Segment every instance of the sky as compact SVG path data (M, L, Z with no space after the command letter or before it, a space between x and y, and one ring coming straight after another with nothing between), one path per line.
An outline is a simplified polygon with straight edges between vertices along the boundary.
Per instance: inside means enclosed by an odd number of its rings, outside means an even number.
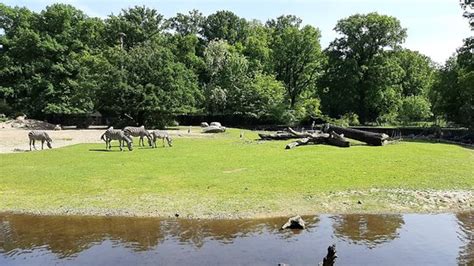
M171 17L178 13L185 13L196 8L206 16L220 10L229 10L241 17L248 19L257 19L263 22L281 15L293 14L303 19L303 24L308 24L319 28L322 34L321 43L323 49L338 36L333 29L338 20L357 13L362 14L372 12L394 16L400 20L403 27L407 28L408 36L403 46L410 49L418 51L430 57L436 62L442 64L462 45L463 39L472 36L474 32L470 30L468 20L462 17L463 11L459 5L459 0L304 0L185 0L118 0L114 1L84 0L72 0L66 1L56 0L1 0L5 4L11 6L24 6L37 12L43 10L46 6L57 2L70 4L83 11L90 16L105 18L111 14L118 14L122 9L139 5L156 9L167 18Z

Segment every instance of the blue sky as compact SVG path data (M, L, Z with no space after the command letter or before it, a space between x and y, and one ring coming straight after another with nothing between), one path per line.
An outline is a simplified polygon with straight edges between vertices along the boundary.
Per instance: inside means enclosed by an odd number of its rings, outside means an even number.
M121 9L131 7L135 5L143 5L154 8L167 17L173 16L179 12L183 13L196 8L206 15L210 14L218 10L229 10L246 19L257 19L263 22L270 18L274 18L283 14L293 14L303 19L303 23L312 25L319 28L322 34L321 43L324 48L338 35L333 31L336 22L340 19L356 13L376 12L397 17L408 31L408 37L403 46L418 51L429 56L438 63L442 63L455 52L456 48L462 45L462 39L473 35L468 25L468 21L462 17L463 10L459 7L459 0L312 0L278 0L274 1L266 0L136 0L129 1L121 0L114 1L74 0L67 1L55 0L2 0L6 5L15 6L25 6L35 11L40 11L48 5L58 2L68 3L82 10L90 16L105 17L111 13L118 14Z

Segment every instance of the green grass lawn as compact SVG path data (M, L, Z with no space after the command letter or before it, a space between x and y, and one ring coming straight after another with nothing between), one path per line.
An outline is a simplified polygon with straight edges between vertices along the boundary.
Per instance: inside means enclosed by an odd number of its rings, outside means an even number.
M110 152L102 151L106 144L84 144L43 151L0 155L0 211L48 213L144 215L166 216L178 212L195 217L211 217L284 215L295 212L331 211L330 195L350 190L365 191L372 189L474 190L474 150L454 145L408 142L379 147L360 145L344 148L319 145L304 146L285 151L286 141L258 142L255 132L246 131L244 141L239 138L239 130L234 130L211 138L176 138L172 148L136 148L131 152L119 152L117 145ZM374 203L364 206L368 210L382 211L387 206Z

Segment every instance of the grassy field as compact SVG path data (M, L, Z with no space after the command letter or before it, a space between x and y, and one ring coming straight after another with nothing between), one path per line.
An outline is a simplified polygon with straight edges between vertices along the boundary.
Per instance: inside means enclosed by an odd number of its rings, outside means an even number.
M474 184L474 150L453 145L409 142L403 142L383 147L371 147L360 144L349 148L341 148L326 146L302 146L289 151L283 148L288 141L258 142L255 133L246 130L244 139L239 138L239 130L235 130L210 138L176 138L172 148L137 148L131 152L119 152L116 146L109 152L103 151L105 144L83 144L43 151L0 155L0 211L26 212L44 214L68 214L169 216L179 212L181 216L225 218L275 216L279 215L348 212L392 212L431 211L455 209L472 209ZM441 194L442 200L435 199Z

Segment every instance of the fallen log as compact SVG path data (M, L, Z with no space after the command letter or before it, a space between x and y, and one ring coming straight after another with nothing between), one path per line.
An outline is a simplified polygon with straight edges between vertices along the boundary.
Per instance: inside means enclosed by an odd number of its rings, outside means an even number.
M336 133L333 131L331 131L330 136L327 140L326 140L328 144L335 146L342 147L350 147L350 141L349 141L345 139L343 134L340 135Z
M350 147L350 142L344 138L345 137L334 132L328 133L321 133L317 132L315 133L301 132L297 132L290 128L288 128L289 133L290 133L297 137L302 138L294 142L287 144L285 148L287 149L291 149L299 146L311 144L324 144L341 147Z
M287 132L280 131L272 134L260 133L258 134L261 139L264 140L285 140L299 138L299 137Z
M367 143L368 145L377 146L382 146L388 143L389 139L389 136L385 134L376 133L349 128L345 128L328 124L323 127L323 132L334 132L338 134L342 134L346 137L352 139Z

